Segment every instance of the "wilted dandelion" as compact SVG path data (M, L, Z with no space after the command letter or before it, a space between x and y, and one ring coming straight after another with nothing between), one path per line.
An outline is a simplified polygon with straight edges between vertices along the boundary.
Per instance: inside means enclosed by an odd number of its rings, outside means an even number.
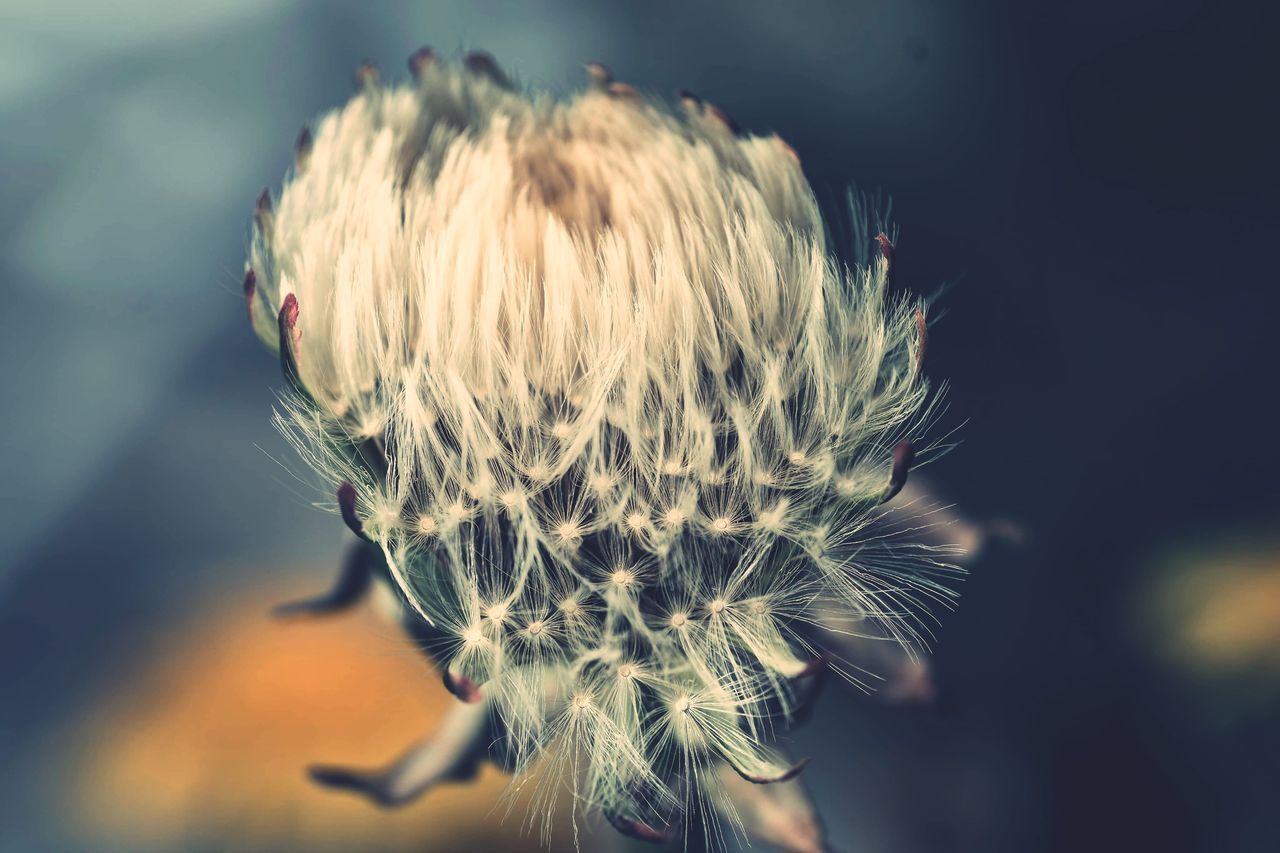
M853 678L854 669L823 648L844 636L873 637L919 651L925 604L947 601L945 547L911 536L931 522L887 524L881 507L901 489L913 464L938 448L921 443L936 400L921 373L926 329L923 303L892 292L893 248L887 237L852 266L839 262L795 152L776 136L742 135L719 109L686 92L669 109L591 65L592 88L566 101L521 93L486 55L472 54L457 71L423 50L411 58L412 82L383 87L372 66L361 66L358 95L301 137L295 168L278 197L260 197L245 290L254 329L280 356L290 388L277 422L333 489L345 522L366 542L331 597L293 608L323 610L355 598L369 573L385 569L411 610L409 618L460 699L492 708L494 751L522 779L540 758L581 808L599 810L621 832L658 841L717 811L769 838L770 827L814 821L803 795L723 783L726 766L754 784L788 780L801 769L772 746L774 733L794 717L828 664ZM449 774L449 760L476 747L441 739L425 763L372 775L329 769L318 777L396 802ZM807 850L821 834L814 826L774 841ZM855 208L855 241L871 247L867 210ZM474 739L491 730L459 724Z

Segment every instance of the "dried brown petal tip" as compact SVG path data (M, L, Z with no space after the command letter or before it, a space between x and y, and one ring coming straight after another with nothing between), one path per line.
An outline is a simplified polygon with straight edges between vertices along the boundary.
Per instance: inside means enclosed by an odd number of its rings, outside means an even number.
M676 96L687 108L701 107L702 102L701 98L691 91L687 89L677 89Z
M313 139L309 128L304 126L301 130L296 140L294 149L295 159L295 167L299 170L304 168L309 158L313 144Z
M914 315L918 339L915 363L915 372L918 377L921 373L927 349L928 337L927 323L923 309L917 305Z
M793 779L805 769L810 760L807 756L790 767L775 775L766 775L750 774L738 771L743 778L755 784L773 784L785 782Z
M301 335L298 325L300 311L296 296L291 293L286 295L282 303L278 318L279 343L282 357L285 361L285 370L287 377L293 380L297 378L297 350Z
M263 188L255 202L255 223L259 232L265 237L269 236L271 229L273 217L273 208L269 188Z
M298 361L298 349L302 332L298 327L299 307L296 297L291 293L284 298L277 319L278 350L281 362L282 372L292 391L302 400L314 403L301 379Z
M785 140L779 136L775 135L773 138L786 154L798 165L800 164L800 159L798 154L794 148Z
M610 69L606 66L597 62L593 62L585 64L585 70L589 80L593 85L603 88L613 82L613 75Z
M896 445L893 450L893 465L889 484L881 500L882 503L890 500L900 492L907 482L909 470L914 460L914 449L911 440L903 440Z
M363 525L356 512L357 493L355 488L350 482L344 482L339 485L336 494L338 504L343 521L354 534L362 539L369 540L363 529Z
M375 63L370 60L365 60L356 69L354 73L354 82L358 91L365 91L371 89L376 86L379 80L379 71Z
M639 101L641 98L640 92L633 86L629 84L615 81L609 84L606 90L610 96L621 99Z
M474 51L467 54L464 60L464 64L468 71L504 88L511 88L511 81L498 65L493 56L486 52L480 51Z
M637 819L614 814L606 813L606 817L611 825L620 833L632 838L654 844L666 844L673 840L673 835L670 830L661 831Z
M470 704L481 702L484 698L478 685L473 681L462 674L446 670L443 676L443 683L447 690L463 702Z
M740 127L728 114L714 104L707 102L705 105L707 112L717 121L732 133L736 135L740 132Z
M875 238L879 246L880 251L886 262L886 280L889 285L894 284L895 270L895 247L886 234L880 233Z
M246 270L242 286L250 321L252 323L254 319L254 301L256 293L256 272L251 268Z
M279 321L282 331L288 333L289 343L295 347L300 337L300 333L297 328L300 312L298 301L293 293L288 293L284 299L279 314Z
M423 46L416 51L408 58L407 63L409 69L413 76L417 79L421 78L426 69L436 64L437 60L437 56L435 52L431 47Z

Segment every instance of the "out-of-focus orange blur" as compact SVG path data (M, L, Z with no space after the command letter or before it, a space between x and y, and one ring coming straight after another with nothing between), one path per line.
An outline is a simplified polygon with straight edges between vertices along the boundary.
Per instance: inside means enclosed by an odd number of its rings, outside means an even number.
M270 603L290 597L285 591L257 589L210 607L199 621L162 648L130 678L93 706L76 733L75 813L85 837L118 846L188 847L201 842L285 849L389 849L472 850L489 844L500 849L537 849L536 839L521 835L523 803L504 821L499 797L507 778L488 764L473 783L440 786L409 807L387 812L353 796L320 789L308 781L304 768L316 762L379 766L431 732L451 698L426 663L370 606L346 615L314 621L276 622L266 615Z
M1255 693L1280 688L1280 543L1239 536L1225 543L1207 544L1174 552L1163 560L1146 604L1154 649L1177 670L1198 680L1249 679Z

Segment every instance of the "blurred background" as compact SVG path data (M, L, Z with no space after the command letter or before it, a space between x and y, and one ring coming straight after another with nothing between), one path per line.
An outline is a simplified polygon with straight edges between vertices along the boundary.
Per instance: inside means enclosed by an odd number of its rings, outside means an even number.
M834 684L792 749L817 758L804 773L837 848L846 851L1275 851L1280 765L1280 506L1274 340L1280 289L1274 262L1280 193L1276 36L1260 4L1146 0L1060 4L870 0L847 2L397 2L0 0L0 768L0 850L534 850L518 819L490 810L503 779L490 771L471 789L447 786L394 815L307 784L303 768L314 760L377 765L429 732L446 701L436 677L368 607L348 618L281 625L266 616L273 602L326 586L348 535L289 473L301 466L268 424L279 368L249 332L239 291L254 196L283 177L298 128L348 96L353 67L370 57L394 78L415 47L488 50L529 85L565 92L583 84L582 63L600 59L622 79L661 94L685 86L716 102L749 130L778 133L795 147L821 199L838 209L850 182L894 197L900 285L925 293L953 281L930 339L929 373L951 381L949 424L964 423L961 447L929 470L932 487L990 535L937 639L933 702L903 705ZM601 833L585 849L624 849Z

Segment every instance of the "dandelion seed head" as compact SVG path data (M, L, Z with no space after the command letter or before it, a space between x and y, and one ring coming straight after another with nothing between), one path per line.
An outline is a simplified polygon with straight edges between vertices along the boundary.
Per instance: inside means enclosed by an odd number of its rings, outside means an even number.
M772 533L776 533L780 531L786 518L787 506L786 501L780 501L774 506L759 513L757 522L760 529Z
M447 505L444 509L443 513L445 520L449 526L454 527L465 521L468 516L468 510L463 502L456 500Z
M498 497L499 502L506 508L510 510L522 509L526 504L526 494L522 488L514 487L500 493Z
M385 535L389 535L400 527L401 523L400 513L397 507L389 505L382 505L368 519L369 525Z
M486 474L482 474L474 479L468 484L467 491L476 501L485 502L491 497L495 485L492 477Z
M611 475L604 473L598 473L592 475L588 480L588 484L591 490L598 495L604 495L609 493L616 485L616 479Z
M575 542L581 539L583 535L583 527L580 523L573 521L565 521L555 526L555 534L562 543L570 543Z
M878 211L853 203L851 246L836 247L794 151L775 137L743 133L715 106L685 92L673 106L650 98L596 67L591 88L566 99L527 96L487 57L472 55L459 65L422 51L410 62L414 79L398 83L363 69L352 101L316 121L285 185L258 202L244 291L254 331L279 353L289 390L276 421L333 493L350 528L370 543L413 612L451 638L436 663L492 703L496 734L507 739L520 774L546 753L574 780L574 794L610 815L675 813L706 780L676 771L725 761L748 778L779 778L766 736L794 713L799 693L789 685L814 654L821 614L844 613L913 651L924 645L917 623L929 602L946 601L948 565L909 539L921 525L885 530L875 507L898 493L910 468L942 450L925 439L939 409L922 370L926 306L893 285L891 240L873 240ZM579 749L586 769L566 767Z

